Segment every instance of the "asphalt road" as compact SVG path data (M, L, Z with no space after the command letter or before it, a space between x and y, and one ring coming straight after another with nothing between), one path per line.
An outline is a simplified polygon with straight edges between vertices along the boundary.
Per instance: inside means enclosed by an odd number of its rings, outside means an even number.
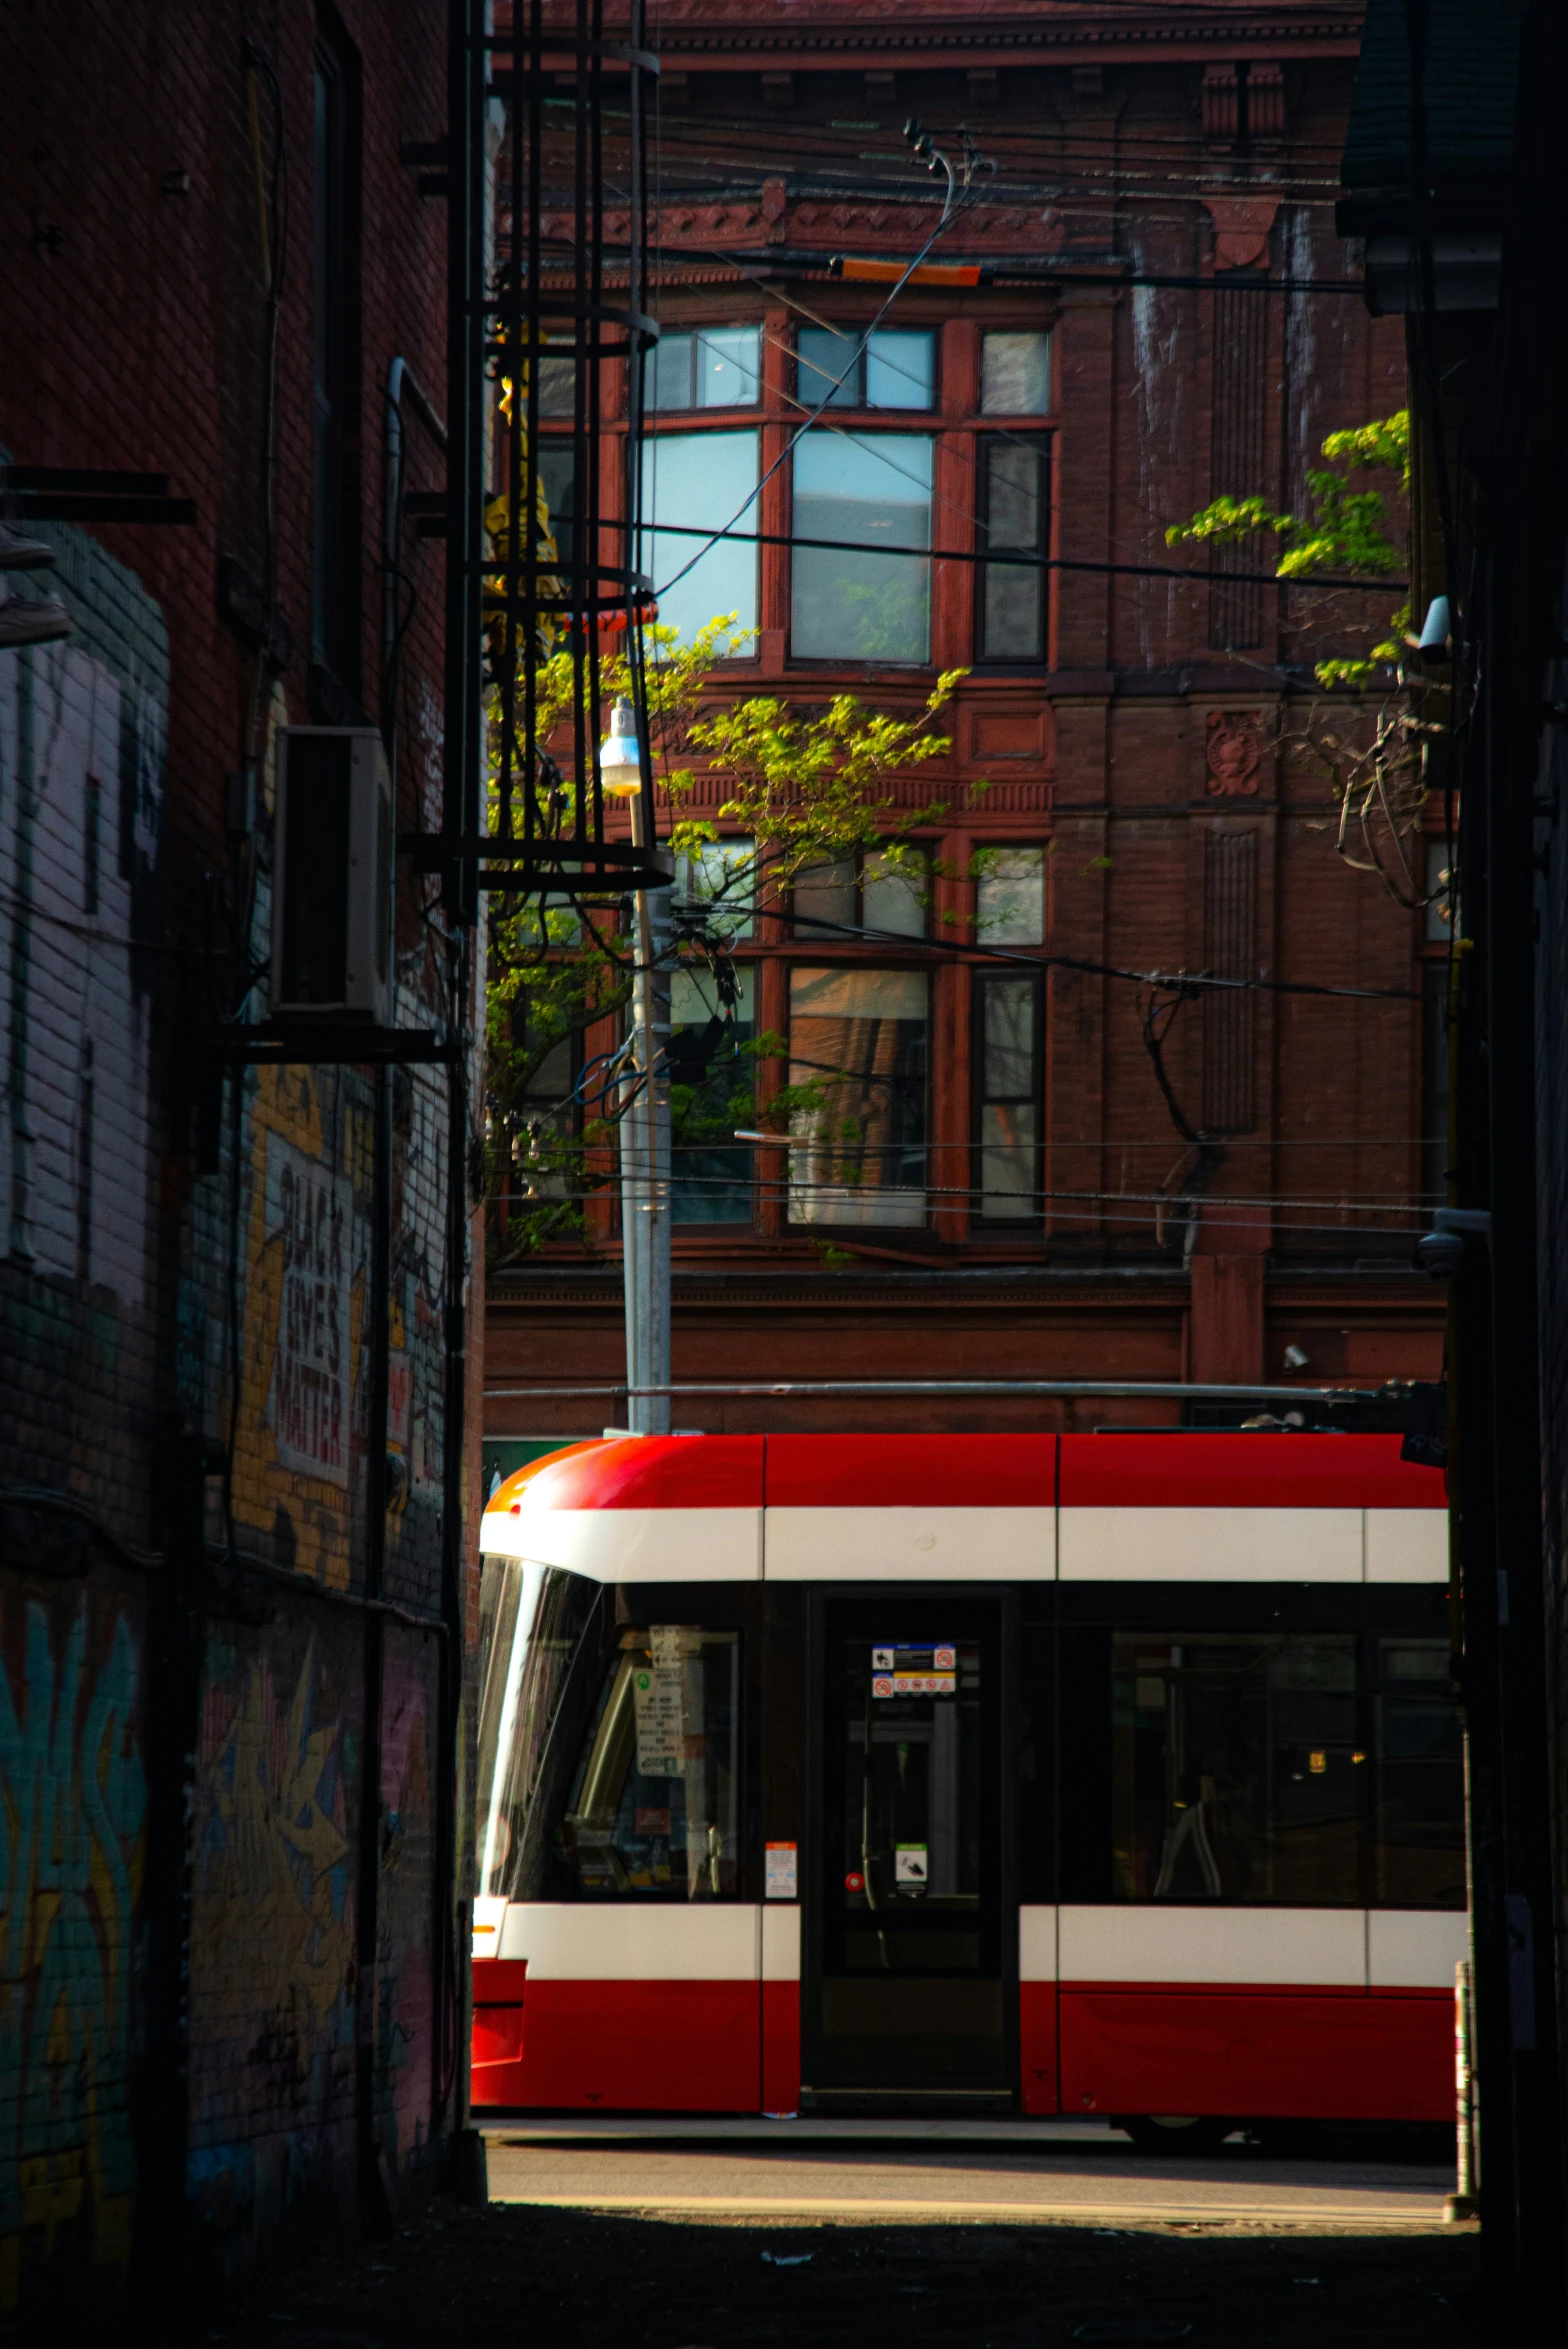
M1437 2229L1453 2178L1447 2169L1354 2157L1313 2160L1269 2157L1237 2140L1200 2159L1150 2158L1107 2129L1055 2131L1047 2138L889 2140L886 2136L819 2133L796 2143L747 2135L679 2141L648 2135L588 2137L580 2129L539 2135L525 2128L487 2129L490 2192L494 2202L673 2218L890 2222L1062 2222L1101 2227L1197 2225L1289 2231L1321 2227L1372 2231Z
M1163 2342L1218 2349L1475 2349L1481 2308L1475 2233L1430 2220L1441 2178L1319 2163L1300 2182L1281 2165L1222 2160L1165 2183L1134 2156L1096 2166L1083 2152L1025 2160L1013 2152L797 2153L498 2147L497 2185L537 2197L570 2188L577 2207L528 2200L472 2209L439 2199L360 2251L317 2260L262 2286L245 2311L223 2311L219 2292L205 2294L199 2341L218 2349L438 2349L472 2341L510 2349L954 2349L1076 2349L1077 2343ZM790 2215L745 2209L762 2168L767 2185L803 2175L823 2213ZM1117 2199L1111 2208L1052 2215L1074 2177ZM681 2184L702 2186L707 2214L646 2204ZM1272 2217L1243 2219L1223 2196L1238 2189ZM626 2184L642 2199L638 2211L592 2200ZM939 2216L921 2198L938 2184L957 2199ZM1155 2208L1203 2208L1202 2220L1152 2217ZM1019 2194L1003 2220L987 2215L1003 2192Z

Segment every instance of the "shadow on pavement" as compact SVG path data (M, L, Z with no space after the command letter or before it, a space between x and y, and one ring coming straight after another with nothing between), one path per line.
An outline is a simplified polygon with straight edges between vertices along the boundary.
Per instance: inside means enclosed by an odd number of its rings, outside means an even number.
M1148 2225L1126 2230L1055 2224L692 2223L493 2205L481 2211L439 2207L424 2225L354 2255L301 2273L288 2287L200 2337L225 2349L411 2349L485 2340L512 2349L742 2349L750 2343L864 2349L896 2338L900 2349L1063 2349L1077 2341L1176 2341L1206 2349L1474 2349L1456 2305L1474 2295L1478 2252L1473 2236L1427 2232L1372 2236L1299 2224L1279 2229Z

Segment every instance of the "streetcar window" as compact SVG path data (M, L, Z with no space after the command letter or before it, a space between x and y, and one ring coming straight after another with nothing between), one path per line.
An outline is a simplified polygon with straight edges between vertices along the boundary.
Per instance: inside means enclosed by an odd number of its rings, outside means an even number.
M624 1630L609 1658L560 1828L561 1872L579 1896L717 1899L739 1889L738 1779L739 1634L668 1624Z
M1262 1901L1309 1905L1358 1901L1362 1754L1358 1745L1356 1643L1350 1635L1171 1634L1159 1636L1120 1634L1113 1639L1113 1878L1120 1899Z
M1463 1760L1460 1721L1451 1692L1448 1642L1402 1638L1379 1641L1376 1712L1372 1897L1379 1903L1412 1908L1464 1906L1466 1892L1463 1844Z

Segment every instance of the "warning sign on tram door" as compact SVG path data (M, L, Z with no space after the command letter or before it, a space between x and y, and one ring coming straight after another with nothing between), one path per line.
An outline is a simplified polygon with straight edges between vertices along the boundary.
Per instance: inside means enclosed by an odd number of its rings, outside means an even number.
M908 1889L923 1889L928 1881L928 1847L924 1844L903 1843L895 1846L894 1882L896 1886Z
M797 1873L797 1845L793 1842L768 1842L765 1847L765 1895L767 1899L795 1900L798 1896Z
M956 1694L956 1645L951 1642L873 1645L871 1653L873 1699L913 1697L952 1696Z

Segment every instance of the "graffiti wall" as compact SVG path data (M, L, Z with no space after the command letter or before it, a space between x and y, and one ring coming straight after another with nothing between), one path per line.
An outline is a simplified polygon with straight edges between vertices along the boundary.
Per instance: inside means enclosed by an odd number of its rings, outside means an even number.
M44 2287L59 2318L79 2299L123 2286L129 2266L137 2173L133 2129L146 1803L141 1744L143 1629L136 1592L39 1587L9 1576L0 1587L0 2311L13 2310Z
M214 1621L209 1635L193 1836L196 1886L193 1919L191 2187L211 2264L241 2273L256 2239L319 2238L340 2226L354 2180L355 2080L355 1852L360 1803L360 1675L357 1621L295 1618L292 1611L268 1626L266 1640Z

